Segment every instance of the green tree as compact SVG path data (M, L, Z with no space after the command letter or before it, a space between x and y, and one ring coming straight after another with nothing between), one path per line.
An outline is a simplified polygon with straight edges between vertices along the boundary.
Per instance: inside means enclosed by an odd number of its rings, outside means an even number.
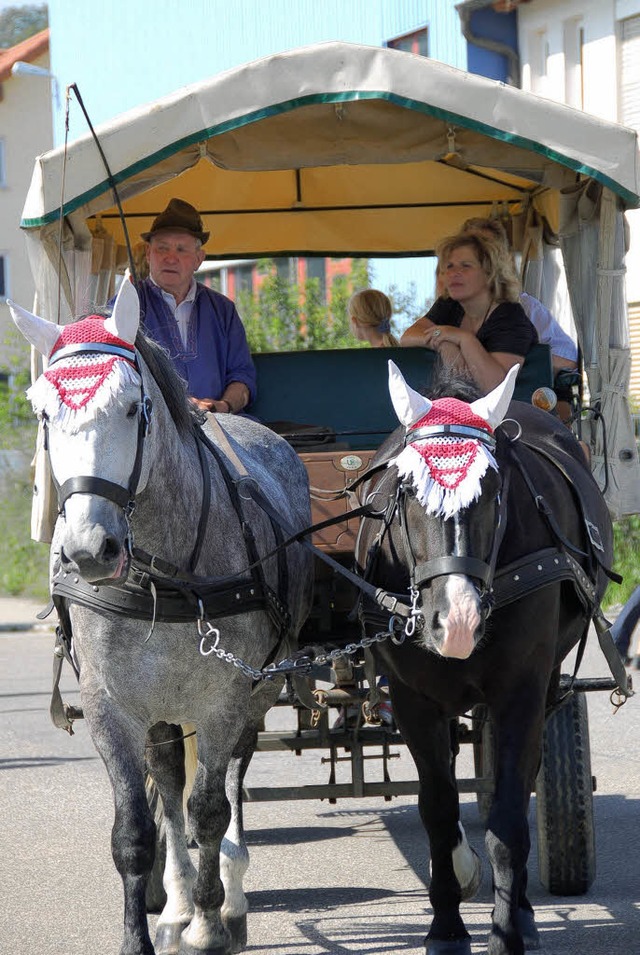
M35 5L30 3L29 5L17 5L8 7L0 13L0 49L8 48L36 34L48 26L48 13L46 4Z
M289 282L279 275L272 260L266 259L258 261L257 269L263 280L257 293L243 292L237 296L237 305L245 327L251 350L255 352L359 347L350 330L347 314L348 299L355 290L369 286L367 260L355 260L348 275L336 277L331 285L328 303L323 303L319 279L310 277L301 285Z

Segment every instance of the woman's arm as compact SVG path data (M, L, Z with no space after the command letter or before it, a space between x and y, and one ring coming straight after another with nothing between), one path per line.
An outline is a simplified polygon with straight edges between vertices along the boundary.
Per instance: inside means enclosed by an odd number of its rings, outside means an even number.
M400 340L400 345L404 347L426 347L425 336L428 331L434 328L436 323L442 323L455 322L457 318L462 316L463 309L456 301L441 296L435 300L428 312L418 320L404 332Z
M400 339L400 345L403 347L425 347L425 334L427 330L436 327L432 321L426 315L420 318L404 332Z
M503 381L507 373L514 364L522 365L525 361L522 356L504 352L487 352L474 334L453 326L436 326L426 333L426 346L440 352L445 362L451 364L445 348L452 345L457 346L460 357L469 374L486 394Z

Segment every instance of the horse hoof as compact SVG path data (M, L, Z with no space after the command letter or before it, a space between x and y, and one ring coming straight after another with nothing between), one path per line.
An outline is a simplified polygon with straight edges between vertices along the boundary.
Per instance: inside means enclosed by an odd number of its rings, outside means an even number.
M226 946L216 946L215 948L197 949L182 940L178 951L178 955L229 955L230 949Z
M467 938L451 940L425 939L425 955L472 955L471 950L471 945L469 936L465 937Z
M166 923L157 925L155 940L155 949L156 955L178 955L180 948L180 943L182 932L188 923Z
M525 951L539 950L540 946L540 940L538 931L535 924L534 913L526 909L519 909L517 917L517 925L523 940Z
M247 915L236 917L224 918L224 923L231 937L230 948L231 955L236 955L247 947L248 934L247 933Z

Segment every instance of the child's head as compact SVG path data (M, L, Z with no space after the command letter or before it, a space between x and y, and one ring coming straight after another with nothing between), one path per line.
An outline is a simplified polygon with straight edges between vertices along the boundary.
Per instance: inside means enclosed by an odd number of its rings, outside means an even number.
M364 289L351 296L348 305L348 314L354 335L360 339L375 340L372 344L378 343L384 347L397 345L399 341L390 333L390 323L392 312L392 305L387 295L376 289ZM381 336L380 342L377 337Z

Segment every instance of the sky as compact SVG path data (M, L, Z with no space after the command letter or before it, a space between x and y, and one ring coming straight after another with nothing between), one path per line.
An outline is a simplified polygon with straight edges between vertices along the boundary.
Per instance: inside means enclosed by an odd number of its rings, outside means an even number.
M137 103L144 103L202 77L202 52L194 52L193 63L179 55L166 60L162 46L165 36L154 33L154 19L148 21L147 40L163 62L163 70L154 69L154 61L131 53L131 43L139 51L139 32L133 27L147 5L147 0L137 0L133 8L121 7L133 21L124 23L120 48L109 44L103 54L98 70L93 52L90 60L82 53L85 37L82 24L66 18L67 5L74 0L54 0L49 5L52 34L52 68L57 75L60 98L63 102L66 83L77 82L94 126ZM415 287L415 301L422 306L432 299L434 291L434 259L411 259L405 260L370 260L371 284L387 292L394 286L406 295ZM251 60L271 45L278 49L301 44L288 42L287 26L274 24L281 14L279 0L267 0L272 15L270 27L265 24L259 29L251 12L253 0L239 0L234 16L246 18L243 45L239 61ZM396 32L393 9L373 0L380 17L363 21L355 8L345 30L353 29L366 37L365 42L380 43L377 28L392 35ZM295 25L303 42L334 38L321 32L334 29L320 13L312 23ZM219 30L225 30L226 5L217 6L217 0L195 0L191 12L209 10L209 19L217 11L215 22ZM86 133L86 124L79 107L73 102L69 137L73 139ZM105 16L118 5L110 0L103 7L100 0L81 0L86 10L93 9L95 17ZM164 21L177 13L170 0L155 0L156 20ZM220 48L210 44L211 74L233 64L220 61ZM54 119L54 141L59 144L64 140L64 118L59 112ZM0 0L0 12L7 7L25 5L18 0ZM79 53L71 60L65 53L70 45ZM64 27L63 36L56 38L56 24ZM176 49L185 40L176 35ZM236 54L227 47L226 59ZM113 111L113 102L123 104ZM327 7L333 7L331 0L327 0Z

